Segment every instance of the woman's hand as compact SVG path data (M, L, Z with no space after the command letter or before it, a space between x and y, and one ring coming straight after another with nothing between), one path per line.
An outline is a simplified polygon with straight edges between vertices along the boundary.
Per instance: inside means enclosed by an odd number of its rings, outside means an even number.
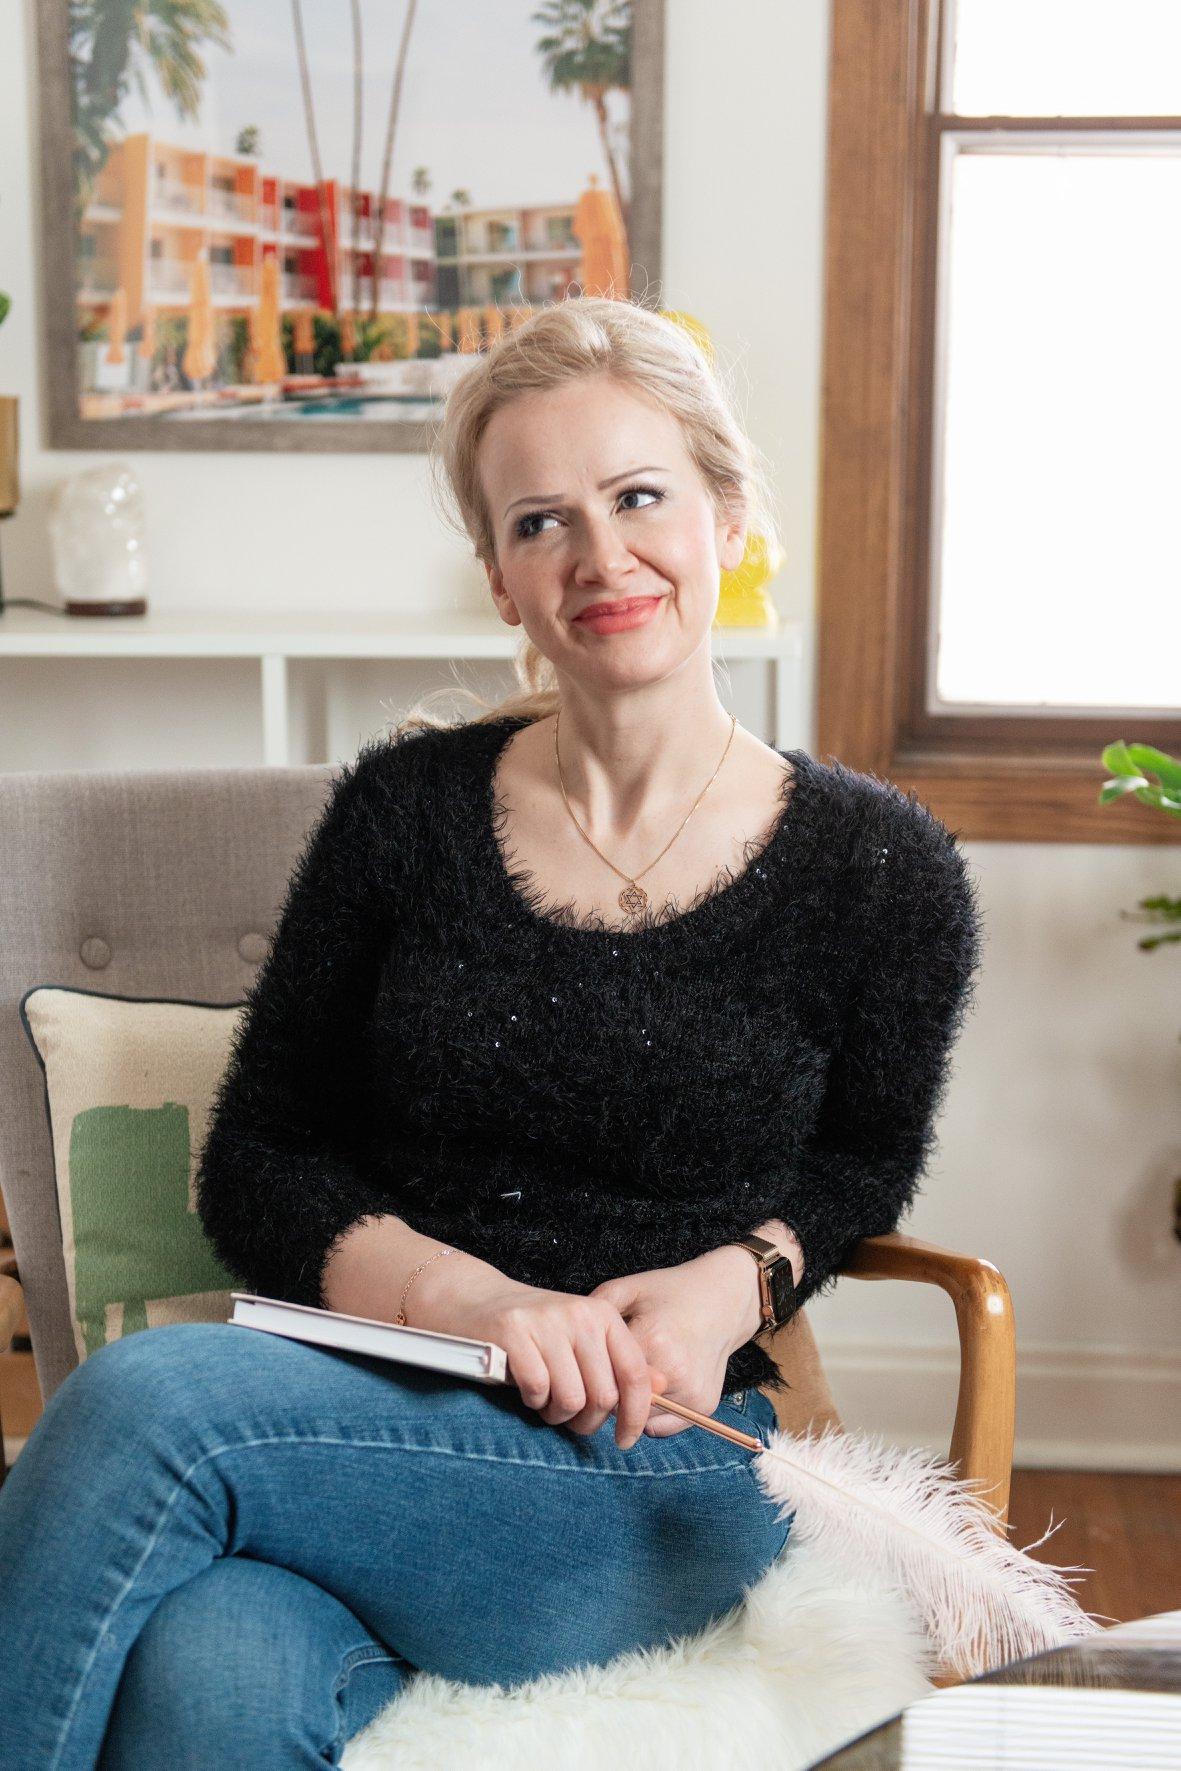
M729 1356L757 1333L761 1325L759 1276L750 1252L728 1243L683 1264L612 1278L588 1294L616 1306L649 1363L667 1378L666 1394L695 1411L712 1416L719 1407ZM654 1409L642 1432L659 1438L680 1432L694 1424L667 1410ZM791 1261L797 1281L803 1270L803 1253L794 1233L778 1225L774 1239Z
M667 1377L667 1394L700 1413L712 1416L719 1406L729 1356L757 1331L758 1321L750 1321L752 1281L757 1305L757 1276L751 1256L740 1248L724 1247L675 1267L654 1269L606 1280L589 1295L618 1309L648 1362ZM656 1409L642 1429L648 1436L663 1437L685 1430L693 1424L670 1412Z
M580 1434L593 1435L612 1412L616 1414L615 1440L621 1450L633 1447L651 1412L653 1392L666 1388L666 1374L653 1367L615 1304L604 1297L589 1297L533 1287L498 1273L495 1280L474 1284L463 1299L452 1298L447 1331L503 1346L510 1371L524 1401L550 1425L565 1424Z

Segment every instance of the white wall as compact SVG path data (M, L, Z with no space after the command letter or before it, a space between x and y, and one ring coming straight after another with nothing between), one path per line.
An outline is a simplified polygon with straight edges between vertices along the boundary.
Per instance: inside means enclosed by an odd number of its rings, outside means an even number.
M906 1229L994 1261L1013 1289L1020 1351L1019 1461L1181 1468L1181 1245L1170 1236L1171 1182L1181 1170L1181 1001L1177 953L1140 954L1118 912L1154 890L1177 889L1176 854L1141 846L966 844L981 885L988 943L975 1012L960 1044L937 1156ZM775 592L782 613L812 617L819 423L827 9L822 0L674 0L669 12L664 304L697 314L744 373L747 423L775 470L788 557ZM431 511L421 457L189 454L135 456L149 504L154 605L341 607L479 606L484 581ZM148 742L155 762L249 761L256 738L248 667L200 673L191 665L116 666L117 677L76 664L0 668L0 767L139 766ZM9 593L52 596L45 519L49 490L60 477L99 458L45 451L40 430L33 5L6 1L7 56L0 58L0 284L14 296L14 312L0 334L0 388L22 398L24 502L1 535ZM811 1311L847 1419L901 1440L944 1446L954 1406L954 1330L950 1302L934 1290L848 1281ZM359 677L358 727L377 727L382 697L396 705L437 679L372 667ZM489 690L505 680L494 671L467 676ZM811 707L802 706L800 742L809 743ZM46 696L56 712L47 740Z

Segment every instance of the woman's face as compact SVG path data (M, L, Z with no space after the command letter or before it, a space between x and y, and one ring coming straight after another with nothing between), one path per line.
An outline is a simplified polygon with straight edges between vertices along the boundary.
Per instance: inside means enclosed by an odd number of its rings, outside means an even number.
M719 596L720 572L740 565L745 548L745 524L739 516L719 521L709 493L685 447L678 421L606 376L594 376L543 392L521 395L494 414L481 442L479 467L495 541L496 563L487 567L490 590L504 620L519 624L559 672L583 680L616 686L658 680L707 643ZM588 622L583 612L623 604L613 617Z

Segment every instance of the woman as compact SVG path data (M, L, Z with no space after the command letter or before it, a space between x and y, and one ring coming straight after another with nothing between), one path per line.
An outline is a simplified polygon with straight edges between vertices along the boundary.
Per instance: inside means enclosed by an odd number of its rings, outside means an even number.
M476 1683L514 1683L697 1631L741 1601L788 1541L744 1451L652 1405L655 1391L768 1439L779 1372L765 1351L757 1235L791 1265L796 1305L830 1285L858 1239L893 1228L917 1189L979 949L974 891L951 833L912 798L876 778L769 748L725 714L714 687L710 642L721 570L739 565L752 521L769 532L757 459L703 353L675 323L625 302L574 299L543 310L494 345L450 395L437 458L504 622L526 629L520 695L451 727L424 715L365 747L340 776L295 868L269 956L253 985L198 1165L198 1211L217 1252L247 1290L497 1342L514 1382L503 1390L213 1324L165 1327L107 1345L56 1392L0 1496L0 1701L6 1761L51 1766L328 1764L417 1668Z

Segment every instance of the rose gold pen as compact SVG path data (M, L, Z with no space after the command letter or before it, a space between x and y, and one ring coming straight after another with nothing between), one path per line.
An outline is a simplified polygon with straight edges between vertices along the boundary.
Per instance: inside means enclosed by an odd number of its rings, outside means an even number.
M724 1424L661 1395L653 1393L652 1404L677 1415L717 1435L755 1451L761 1452L766 1449L761 1440L756 1437Z

